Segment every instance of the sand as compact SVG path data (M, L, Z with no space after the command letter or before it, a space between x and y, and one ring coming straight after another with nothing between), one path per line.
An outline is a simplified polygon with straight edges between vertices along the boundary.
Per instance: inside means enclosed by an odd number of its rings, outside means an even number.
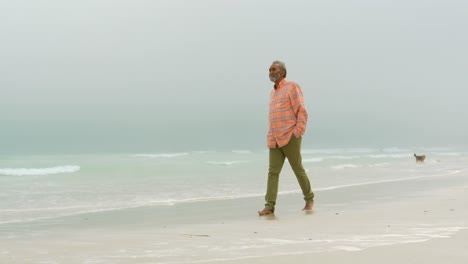
M468 174L461 172L453 175L357 186L317 193L316 205L312 214L299 210L304 206L300 194L281 195L278 200L278 206L274 216L259 217L255 212L263 207L263 198L257 197L218 201L195 202L162 207L146 207L73 216L30 223L3 225L0 231L0 263L14 264L43 263L120 263L125 264L148 263L337 263L468 263L468 252L466 248L468 237Z
M467 252L468 230L467 222L468 216L468 186L460 186L456 188L440 190L427 197L419 197L405 202L397 201L351 210L340 210L335 213L326 212L323 216L318 207L311 219L298 219L300 217L284 220L283 233L295 232L299 229L307 228L316 230L328 237L334 237L338 234L350 234L346 237L373 234L387 235L394 234L403 235L402 231L406 231L426 226L435 232L416 235L410 239L406 238L385 241L382 245L369 245L362 247L357 238L354 246L339 246L324 252L307 253L310 249L307 244L297 245L300 249L290 254L271 252L271 256L264 256L253 258L199 262L200 263L223 263L227 264L242 263L254 263L258 264L269 263L285 264L298 263L385 263L468 263L468 250ZM451 228L446 229L442 228L448 223L452 223ZM303 221L310 221L315 225L311 227ZM312 232L305 231L309 234L313 237ZM436 232L437 228L441 232Z

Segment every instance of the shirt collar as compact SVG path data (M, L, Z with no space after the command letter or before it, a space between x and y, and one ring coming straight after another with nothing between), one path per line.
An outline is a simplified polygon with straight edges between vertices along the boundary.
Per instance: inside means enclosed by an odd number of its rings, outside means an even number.
M274 84L274 89L277 90L278 90L285 86L285 85L288 81L285 77L283 80L282 79L276 88Z

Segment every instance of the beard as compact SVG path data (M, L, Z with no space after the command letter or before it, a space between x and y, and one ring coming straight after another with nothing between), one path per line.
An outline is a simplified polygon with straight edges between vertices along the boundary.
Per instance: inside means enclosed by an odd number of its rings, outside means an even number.
M269 75L269 78L271 82L275 82L280 79L280 75L278 72L277 74L273 74Z

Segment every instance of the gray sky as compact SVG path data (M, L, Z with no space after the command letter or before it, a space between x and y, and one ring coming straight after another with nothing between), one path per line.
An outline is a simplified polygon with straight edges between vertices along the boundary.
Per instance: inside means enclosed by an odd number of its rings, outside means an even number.
M378 1L373 0L271 1L170 0L136 1L101 0L83 1L17 1L0 1L0 125L0 153L13 153L129 151L133 152L214 149L266 149L268 96L272 86L268 79L268 69L272 61L278 59L285 61L288 67L288 77L302 85L309 114L309 123L303 143L305 147L468 146L468 111L466 107L468 80L468 2L460 0Z

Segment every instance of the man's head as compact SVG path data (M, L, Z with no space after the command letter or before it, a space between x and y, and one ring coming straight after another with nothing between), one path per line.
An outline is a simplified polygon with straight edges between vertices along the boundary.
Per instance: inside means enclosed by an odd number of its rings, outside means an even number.
M277 60L275 61L273 61L273 62L269 69L269 77L271 81L277 84L278 83L283 79L286 77L287 73L286 66L284 62Z

